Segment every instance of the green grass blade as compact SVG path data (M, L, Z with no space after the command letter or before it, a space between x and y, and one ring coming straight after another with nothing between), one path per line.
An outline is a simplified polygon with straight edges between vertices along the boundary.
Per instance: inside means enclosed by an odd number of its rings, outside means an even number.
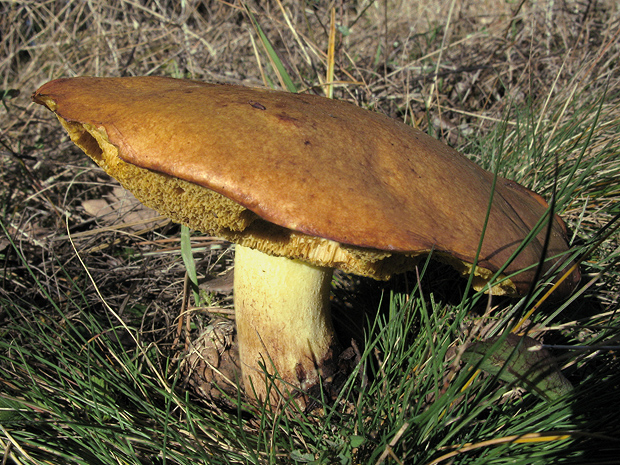
M197 274L191 244L191 237L189 228L183 225L181 227L181 254L191 286L196 307L200 305L200 298Z
M252 12L248 6L244 4L245 10L249 17L254 28L257 33L273 67L280 81L286 90L293 93L297 93L297 88L278 55L270 41L266 35Z

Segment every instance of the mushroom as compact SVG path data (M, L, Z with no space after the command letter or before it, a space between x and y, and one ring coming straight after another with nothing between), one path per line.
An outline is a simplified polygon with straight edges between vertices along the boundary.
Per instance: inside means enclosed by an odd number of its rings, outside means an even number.
M264 371L283 380L277 387L303 394L333 372L340 348L332 326L329 304L330 283L333 268L381 280L413 268L420 258L432 253L465 274L474 273L474 288L483 290L549 209L542 197L512 181L499 177L492 193L494 176L451 148L408 125L344 102L314 96L158 77L103 78L83 77L51 81L35 92L32 99L54 111L72 139L90 157L145 204L180 223L236 243L234 298L243 379L247 393L265 401L268 392ZM537 264L545 258L544 270L550 269L568 249L565 225L557 215L552 220L547 256L543 257L545 230L541 230L505 268L500 280L494 281L490 293L509 295L523 294L532 286ZM578 270L560 286L558 293L567 295L580 279ZM476 251L484 231L484 239L476 262ZM492 201L486 228L484 224L491 197Z

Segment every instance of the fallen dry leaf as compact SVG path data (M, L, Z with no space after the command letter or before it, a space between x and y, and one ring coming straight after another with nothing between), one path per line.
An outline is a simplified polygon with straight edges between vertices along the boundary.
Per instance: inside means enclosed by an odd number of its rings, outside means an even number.
M131 231L137 231L156 226L162 221L160 215L155 211L141 204L131 193L119 186L113 189L110 193L99 199L93 199L82 201L82 206L86 213L104 222L117 225L120 222L125 224L127 229Z

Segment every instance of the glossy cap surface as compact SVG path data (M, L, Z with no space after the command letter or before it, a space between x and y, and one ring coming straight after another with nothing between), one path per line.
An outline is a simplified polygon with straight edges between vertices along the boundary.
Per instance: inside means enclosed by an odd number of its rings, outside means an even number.
M301 235L320 238L383 256L413 256L432 250L447 258L468 264L474 261L492 192L493 175L448 146L411 127L380 114L361 109L349 103L314 96L158 77L114 78L83 78L53 80L40 88L32 98L54 110L79 146L85 148L90 142L78 143L84 129L102 146L109 142L122 162L212 190L237 204L243 221L226 226L234 237L249 229L256 218ZM478 266L493 272L502 266L545 213L548 205L541 197L516 183L500 177L496 184ZM528 244L506 269L506 275L536 265L541 258L544 230ZM564 224L557 216L553 221L548 257L568 249ZM534 267L511 278L519 294L526 291L534 276ZM188 222L191 226L211 232L221 230ZM578 279L578 273L563 287L568 292ZM163 213L175 210L175 200L165 199L169 204ZM154 200L145 201L159 210Z

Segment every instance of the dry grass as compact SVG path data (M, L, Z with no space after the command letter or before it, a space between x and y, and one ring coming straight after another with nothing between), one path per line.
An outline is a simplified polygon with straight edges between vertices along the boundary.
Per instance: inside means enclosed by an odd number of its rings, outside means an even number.
M53 78L82 75L114 76L161 75L257 86L279 83L241 2L156 0L0 1L0 75L3 80L0 91L19 90L5 94L0 114L0 203L7 239L0 239L0 256L3 260L1 298L23 307L38 307L41 312L23 316L25 320L58 319L52 308L73 309L63 317L71 321L77 308L86 308L103 321L108 319L102 299L163 356L174 355L179 313L185 309L184 273L176 226L161 220L154 226L137 205L117 194L114 183L73 147L49 113L29 102L32 91ZM489 0L416 2L401 0L343 2L339 1L247 2L299 89L323 94L326 73L330 7L334 6L339 27L335 55L335 96L400 119L429 132L468 153L484 166L491 166L497 154L480 149L498 127L505 127L505 174L549 196L553 182L545 162L538 171L527 148L539 143L546 144L542 153L559 156L563 163L578 157L580 147L575 139L553 139L554 132L579 116L587 105L602 114L585 155L587 161L611 151L600 168L600 182L587 186L561 207L569 224L586 240L617 214L619 162L613 139L619 126L620 44L620 11L615 1L546 1L496 2ZM232 264L226 243L195 240L200 277L224 274ZM620 278L613 263L588 292L604 312L617 312ZM190 309L187 338L209 323L209 314L204 310ZM209 306L231 309L230 288L209 295ZM615 251L620 243L616 234L596 253L597 260ZM90 209L92 200L107 199L107 213ZM522 127L526 124L537 129L525 141ZM0 308L0 325L9 323L7 314ZM18 254L31 266L26 269Z

